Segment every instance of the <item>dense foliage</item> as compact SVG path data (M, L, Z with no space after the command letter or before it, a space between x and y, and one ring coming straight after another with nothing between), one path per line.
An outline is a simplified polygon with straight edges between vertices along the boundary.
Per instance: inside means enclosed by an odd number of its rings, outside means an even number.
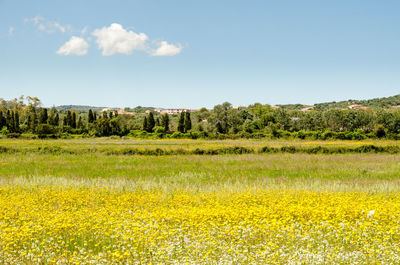
M41 103L39 99L33 97L21 98L8 101L0 100L0 134L9 137L18 137L22 135L26 137L68 137L72 135L79 135L87 137L116 136L127 136L141 138L216 138L220 139L229 138L279 138L320 139L346 139L383 138L400 139L400 109L394 108L354 109L337 109L302 111L294 109L280 108L275 108L257 103L247 107L235 108L228 102L215 106L210 110L203 108L193 113L187 112L171 115L159 113L142 107L138 107L128 110L138 110L129 114L119 114L114 110L100 112L90 109L88 111L60 110L54 107L49 109L41 107Z
M375 108L385 108L396 107L400 106L400 94L393 96L389 97L377 98L365 100L350 100L335 102L336 101L323 103L315 104L315 109L320 110L326 110L336 108L346 108L352 105L361 105L366 107ZM290 109L294 109L301 110L305 106L301 104L288 104L286 105L279 105L283 108Z

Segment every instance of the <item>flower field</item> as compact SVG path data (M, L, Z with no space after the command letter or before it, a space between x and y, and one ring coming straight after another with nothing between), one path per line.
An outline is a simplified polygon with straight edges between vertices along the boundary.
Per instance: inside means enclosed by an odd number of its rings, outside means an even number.
M225 190L218 192L197 192L186 190L165 191L161 189L145 190L128 190L99 187L69 186L36 186L4 185L0 188L0 263L11 264L171 264L193 263L224 264L265 264L269 263L288 264L347 264L351 263L366 264L400 264L400 194L392 193L305 191L282 189L249 189L236 192Z

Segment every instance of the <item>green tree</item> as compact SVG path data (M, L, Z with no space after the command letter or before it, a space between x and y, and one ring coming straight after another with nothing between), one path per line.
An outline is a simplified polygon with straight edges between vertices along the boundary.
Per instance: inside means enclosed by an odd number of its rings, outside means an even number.
M82 130L83 128L84 130L84 125L82 119L82 118L80 115L79 117L77 125L77 128Z
M188 112L185 112L185 119L184 123L185 131L186 132L190 131L192 127L191 117L190 112L186 111Z
M89 109L88 118L88 123L93 123L95 119L94 120L94 116L93 113L91 109Z
M76 124L77 120L77 116L76 112L72 112L72 120L71 127L75 129L77 128L77 122Z
M14 132L20 132L20 125L19 114L16 110L14 113Z
M161 125L164 129L166 133L167 132L169 131L169 116L166 112L162 117L161 121Z
M215 129L218 133L227 133L230 127L229 114L230 110L232 109L232 105L228 102L225 102L222 104L214 106L212 113L209 118L210 123Z
M60 114L56 113L54 119L54 123L51 125L55 126L58 126L59 124L59 115Z
M110 123L109 119L101 118L99 120L98 118L94 124L97 136L107 136L111 135L111 130Z
M186 113L182 112L181 111L178 123L178 128L177 128L179 132L184 133L185 131L185 114Z
M17 132L16 129L17 131L15 120L15 116L13 111L8 110L7 113L6 120L7 118L6 124L7 122L7 127L9 131L9 132L13 133Z
M38 124L38 119L36 109L33 109L32 116L32 132L35 131Z
M10 110L7 110L6 117L6 125L9 131L11 131L14 129L12 128L14 123L13 120L12 115Z
M59 118L59 116L57 121L56 122L56 118L58 114L58 113L57 109L54 107L53 106L50 110L50 112L48 116L48 124L54 126L58 126Z
M68 110L66 117L66 119L64 123L64 125L71 126L72 128L72 122L73 124L72 118L73 120L71 111Z
M147 126L148 123L147 118L145 115L143 122L142 130L143 129L145 131L147 131L148 125Z
M48 112L46 108L43 108L40 113L39 118L39 124L47 124L48 120Z
M0 111L0 131L5 125L6 127L6 122L4 116L3 118L3 114L1 110Z
M155 127L155 122L154 117L152 112L150 112L148 117L147 124L147 130L145 131L149 132L152 132L154 127Z

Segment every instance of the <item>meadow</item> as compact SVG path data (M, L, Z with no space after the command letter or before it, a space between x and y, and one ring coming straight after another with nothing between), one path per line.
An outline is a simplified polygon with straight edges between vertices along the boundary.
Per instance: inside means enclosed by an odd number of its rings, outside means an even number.
M389 264L400 263L399 225L400 215L400 157L396 151L400 143L387 140L339 141L263 140L229 140L217 141L195 140L141 140L104 138L100 139L53 140L22 140L0 139L0 262L7 264L191 264L347 264ZM342 152L302 152L315 147L336 150L341 147ZM363 152L358 151L361 146L380 147ZM276 148L277 152L261 152L265 147ZM215 150L213 152L193 152L194 150ZM126 150L142 150L134 153Z

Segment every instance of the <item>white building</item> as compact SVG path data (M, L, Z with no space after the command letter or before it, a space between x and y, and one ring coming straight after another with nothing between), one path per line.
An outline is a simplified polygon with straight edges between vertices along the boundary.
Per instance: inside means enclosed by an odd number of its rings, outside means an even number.
M167 108L169 109L156 108L155 111L161 113L174 114L178 114L184 112L194 112L198 111L198 109L194 109L178 108Z

